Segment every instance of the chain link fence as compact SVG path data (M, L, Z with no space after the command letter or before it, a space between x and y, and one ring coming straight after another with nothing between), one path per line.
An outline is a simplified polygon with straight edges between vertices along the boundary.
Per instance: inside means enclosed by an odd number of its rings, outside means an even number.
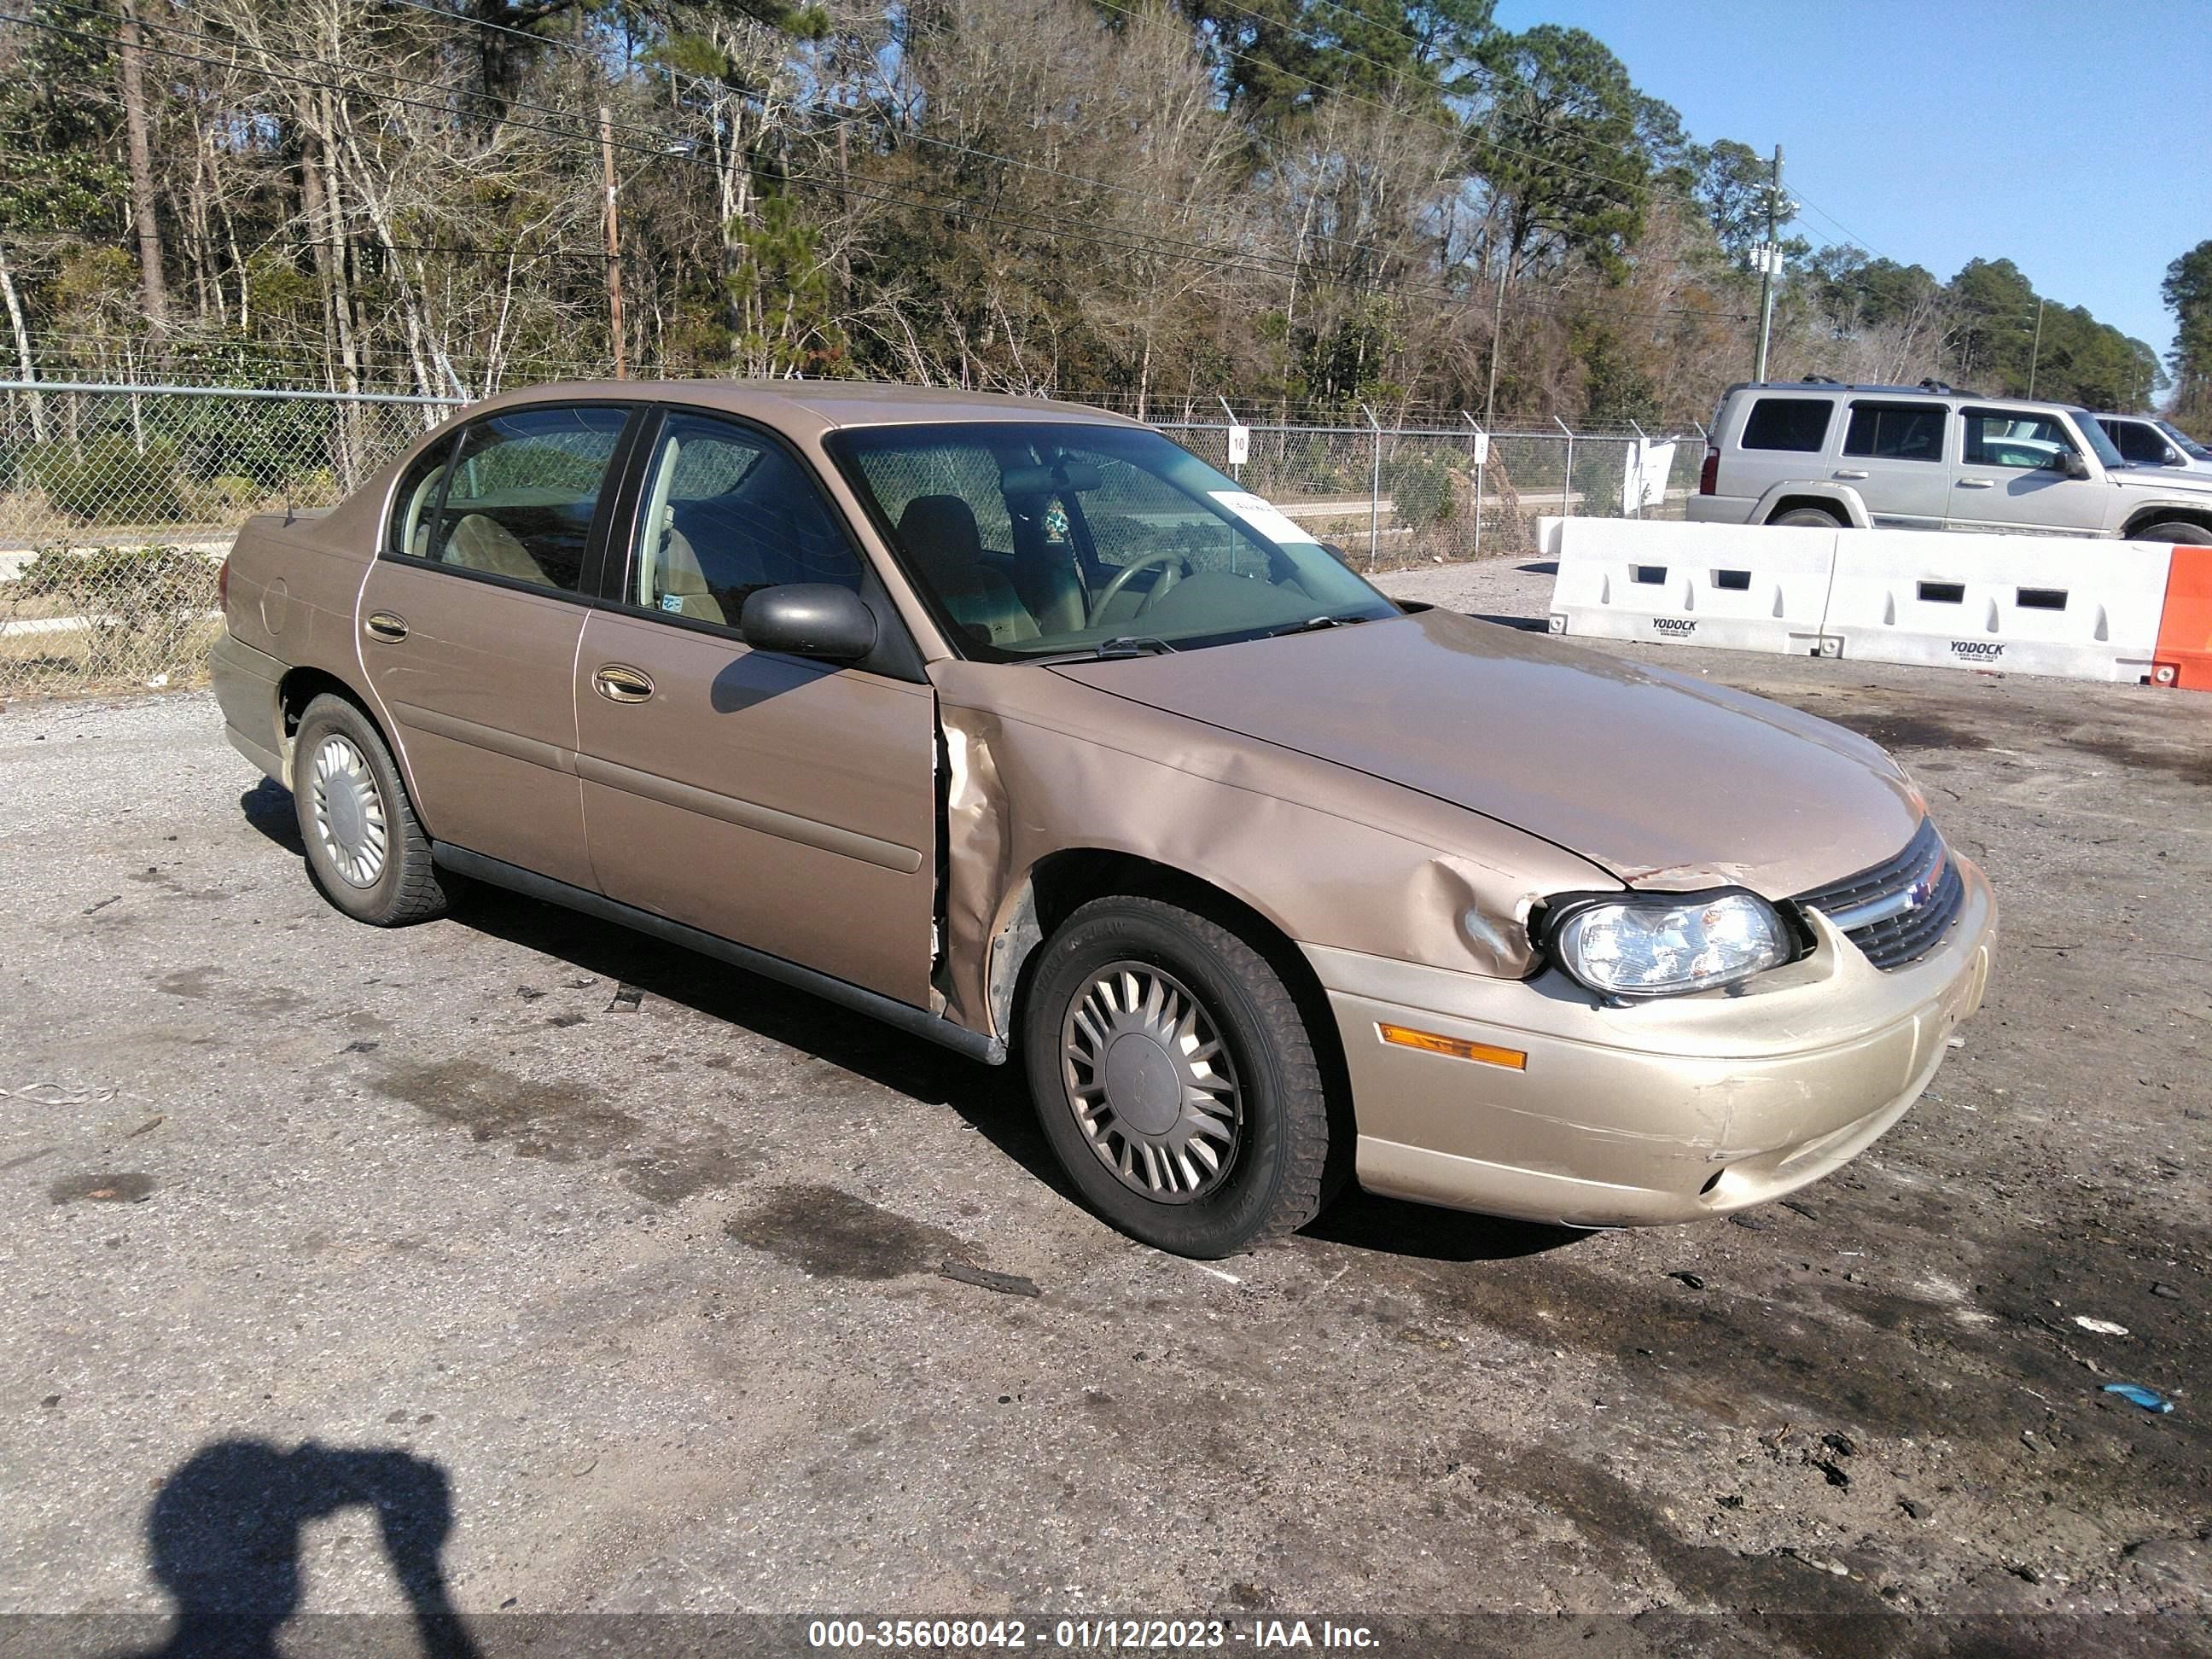
M1529 553L1534 547L1534 520L1540 516L1683 517L1683 502L1702 453L1702 438L1655 438L1648 434L1480 431L1470 422L1458 428L1252 426L1245 428L1243 460L1235 461L1231 428L1225 421L1208 423L1157 422L1158 428L1270 501L1362 568Z
M239 524L254 513L331 506L459 406L452 401L386 395L0 381L0 704L21 696L107 693L188 684L199 677L219 623L216 576ZM1678 447L1666 488L1625 496L1625 474L1652 450L1642 434L1479 433L1473 428L1254 425L1244 428L1236 459L1228 420L1157 422L1161 430L1279 507L1360 568L1528 553L1534 517L1547 514L1680 516L1685 475L1695 471L1696 449Z
M240 523L258 512L332 505L450 411L451 403L403 398L227 389L0 383L0 703L19 696L108 692L187 683L198 677L218 626L217 572Z

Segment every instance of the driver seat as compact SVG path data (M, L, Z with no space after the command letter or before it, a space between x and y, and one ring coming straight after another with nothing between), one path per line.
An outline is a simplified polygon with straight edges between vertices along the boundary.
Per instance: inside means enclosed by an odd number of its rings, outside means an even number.
M983 550L973 509L962 496L941 494L914 497L902 511L897 527L898 542L915 566L915 574L972 638L996 646L1040 638L1038 624L1007 578L982 562Z

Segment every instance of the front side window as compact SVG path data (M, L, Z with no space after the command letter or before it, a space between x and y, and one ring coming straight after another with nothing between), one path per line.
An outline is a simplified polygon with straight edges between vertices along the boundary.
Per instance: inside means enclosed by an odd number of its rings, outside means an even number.
M2158 429L2148 422L2124 420L2101 421L2098 422L2126 461L2139 465L2164 465L2174 458L2172 448Z
M793 583L832 583L859 592L865 586L864 566L812 480L790 455L748 428L712 417L678 413L669 416L657 441L647 481L629 592L631 602L648 609L728 627L738 627L745 598L761 588Z
M1824 447L1835 404L1828 398L1759 398L1747 415L1740 444L1743 449L1818 453Z
M480 419L464 428L436 522L422 556L441 563L546 587L580 592L591 526L628 412L618 407L523 408Z
M1960 412L1964 426L1963 459L1967 465L2016 470L2056 469L2063 455L2078 452L2072 433L2056 416L1999 410L1969 408Z
M2212 460L2212 451L2170 422L2161 420L2155 423L2160 430L2188 457L2201 461Z
M1944 422L1948 410L1942 404L1920 404L1863 400L1852 403L1850 420L1843 447L1844 455L1863 458L1939 463L1943 459Z
M1178 446L1149 429L1079 423L1012 421L849 429L830 439L830 447L915 584L963 650L988 660L1014 660L1092 650L1121 638L1187 650L1279 631L1323 618L1349 623L1396 615L1396 607L1327 552L1304 529Z

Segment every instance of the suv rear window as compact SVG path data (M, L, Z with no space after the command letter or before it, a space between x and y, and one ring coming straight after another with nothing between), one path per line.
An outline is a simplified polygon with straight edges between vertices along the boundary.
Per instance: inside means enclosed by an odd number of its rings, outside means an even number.
M1834 404L1827 399L1769 398L1757 399L1746 421L1739 447L1746 449L1814 453L1824 447Z
M1842 452L1849 456L1937 463L1943 459L1944 419L1948 411L1944 405L1862 401L1852 403L1850 420Z

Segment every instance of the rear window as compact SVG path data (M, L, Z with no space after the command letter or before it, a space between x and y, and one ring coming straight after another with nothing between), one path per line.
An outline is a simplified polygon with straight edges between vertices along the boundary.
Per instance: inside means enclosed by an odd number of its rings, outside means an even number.
M1758 398L1747 418L1739 447L1745 449L1808 453L1817 453L1824 447L1834 404L1825 398Z
M1843 453L1849 456L1936 463L1943 459L1943 424L1947 411L1946 406L1870 401L1854 402Z

